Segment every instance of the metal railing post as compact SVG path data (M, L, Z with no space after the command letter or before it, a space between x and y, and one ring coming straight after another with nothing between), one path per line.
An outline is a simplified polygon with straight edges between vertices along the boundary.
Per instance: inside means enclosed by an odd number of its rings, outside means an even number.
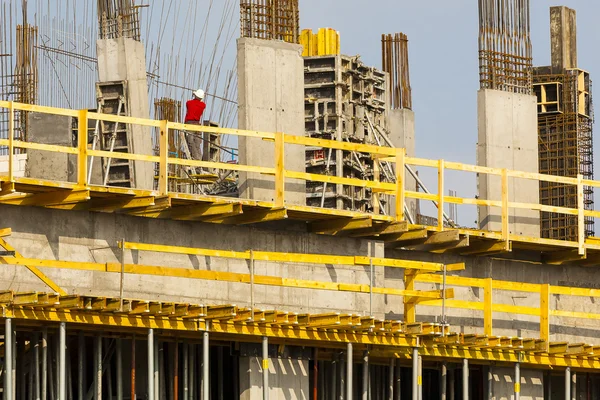
M86 187L88 183L87 181L88 175L88 154L87 156L88 148L88 111L84 109L79 111L78 116L78 135L77 174L77 183L79 187Z
M403 221L405 218L404 212L405 200L405 157L406 155L404 147L397 150L396 155L396 188L395 211L395 216L397 221Z
M540 291L540 339L545 340L546 351L548 347L550 339L549 315L550 315L549 309L550 303L550 284L542 284Z
M158 191L161 196L168 196L168 137L169 123L166 119L162 121L160 121L159 153L160 160L159 165L159 176Z
M438 229L443 232L444 228L444 219L445 215L444 210L444 168L445 170L444 160L439 160L438 163Z
M486 278L484 285L484 334L492 337L493 321L492 315L493 293L493 283L492 278Z
M8 173L9 183L14 181L14 122L14 103L10 100L8 108L9 113L8 138Z
M285 199L285 175L284 152L284 142L285 140L283 132L276 132L275 137L275 206L279 208L284 207Z

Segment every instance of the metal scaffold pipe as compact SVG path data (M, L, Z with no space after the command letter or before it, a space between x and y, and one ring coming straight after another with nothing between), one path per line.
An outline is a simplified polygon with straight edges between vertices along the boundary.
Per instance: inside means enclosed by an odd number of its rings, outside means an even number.
M395 370L396 360L395 358L391 358L390 361L388 373L388 400L394 400L394 374Z
M207 330L203 334L203 369L202 373L203 383L203 393L202 400L209 400L210 393L209 389L210 385L209 374L209 334Z
M362 390L362 400L369 400L369 353L370 352L366 351L363 353L363 357Z
M571 371L570 367L567 367L565 371L565 400L571 400Z
M102 400L102 378L103 370L102 347L102 337L94 337L95 344L94 359L95 370L94 379L94 387L95 393L94 400Z
M418 400L418 360L419 356L417 347L415 347L414 349L413 347L412 358L412 400Z
M468 359L463 359L463 374L462 378L463 382L462 389L462 396L463 400L469 400L469 363Z
M516 400L520 400L520 385L521 381L520 364L518 361L515 365L515 372L514 395L514 399Z
M440 393L440 399L443 400L447 400L447 363L443 362L441 366L441 372Z
M347 343L347 349L346 354L347 358L346 367L346 400L352 400L353 396L353 347L352 343Z
M4 386L3 396L4 400L12 400L13 386L13 379L11 371L13 370L12 361L13 356L12 351L13 348L12 343L14 339L12 335L12 319L8 317L5 321L5 347L4 345L5 359Z
M148 400L154 400L154 331L151 327L148 331L147 351L148 353L148 364L147 368L148 376Z
M268 339L265 335L262 339L262 355L263 389L263 400L269 400L269 364L268 343Z
M58 373L59 379L58 383L59 393L59 400L66 400L66 336L66 323L62 322L59 325L59 369Z
M123 400L123 376L122 353L122 339L118 338L116 341L116 370L117 378L116 376L117 382L117 400Z

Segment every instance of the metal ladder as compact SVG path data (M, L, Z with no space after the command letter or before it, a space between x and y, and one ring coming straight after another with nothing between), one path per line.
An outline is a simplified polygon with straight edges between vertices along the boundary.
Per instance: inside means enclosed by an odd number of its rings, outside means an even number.
M92 149L99 147L102 150L117 153L132 153L132 140L129 125L124 123L118 123L106 121L96 121L96 127L93 134ZM128 102L126 97L127 89L127 81L117 81L115 82L97 82L96 87L98 102L98 112L100 113L124 116L129 116ZM113 157L102 157L103 178L103 186L134 187L134 162L126 159L119 159L117 154ZM91 166L90 168L88 179L91 179Z

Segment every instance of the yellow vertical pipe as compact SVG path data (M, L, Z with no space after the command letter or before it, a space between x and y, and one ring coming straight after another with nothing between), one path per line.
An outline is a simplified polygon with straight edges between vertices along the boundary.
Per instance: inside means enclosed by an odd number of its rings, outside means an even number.
M9 113L9 127L8 138L9 142L8 149L9 152L8 165L9 182L14 182L14 104L11 100L8 107Z
M444 164L444 160L439 160L438 163L438 227L439 231L444 231L444 168L445 168Z
M160 163L159 164L159 180L158 189L161 196L168 196L168 136L169 122L166 120L161 120L160 123L159 152Z
M405 195L405 148L400 148L396 150L396 190L395 207L396 221L404 221L405 217L404 213Z
M404 318L406 323L416 323L416 302L412 301L412 299L404 295ZM410 270L405 270L404 275L404 282L405 290L415 290L415 283L416 275L414 271Z

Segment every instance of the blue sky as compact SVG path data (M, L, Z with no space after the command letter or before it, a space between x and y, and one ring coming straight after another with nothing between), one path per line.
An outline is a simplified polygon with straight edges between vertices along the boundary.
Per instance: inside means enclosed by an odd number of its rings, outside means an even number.
M372 0L367 7L362 0L327 1L301 0L301 27L306 28L332 27L340 31L342 52L349 55L360 54L364 62L378 67L381 63L380 37L382 33L405 32L408 36L413 107L416 114L416 149L418 157L450 160L474 164L476 160L477 124L477 112L476 97L479 86L477 49L478 29L477 1L457 0L452 1L442 0L417 1L395 0ZM577 9L578 31L579 67L589 71L593 79L600 75L600 53L597 49L600 42L600 2L591 0L565 0L559 3L540 0L531 0L531 16L534 65L549 65L550 59L549 6L562 5ZM475 180L472 175L448 174L446 188L457 190L460 196L472 197L476 192ZM475 218L475 209L459 208L459 222L470 226ZM427 183L434 191L437 185L433 174L423 171ZM599 149L600 140L596 140L594 148Z

